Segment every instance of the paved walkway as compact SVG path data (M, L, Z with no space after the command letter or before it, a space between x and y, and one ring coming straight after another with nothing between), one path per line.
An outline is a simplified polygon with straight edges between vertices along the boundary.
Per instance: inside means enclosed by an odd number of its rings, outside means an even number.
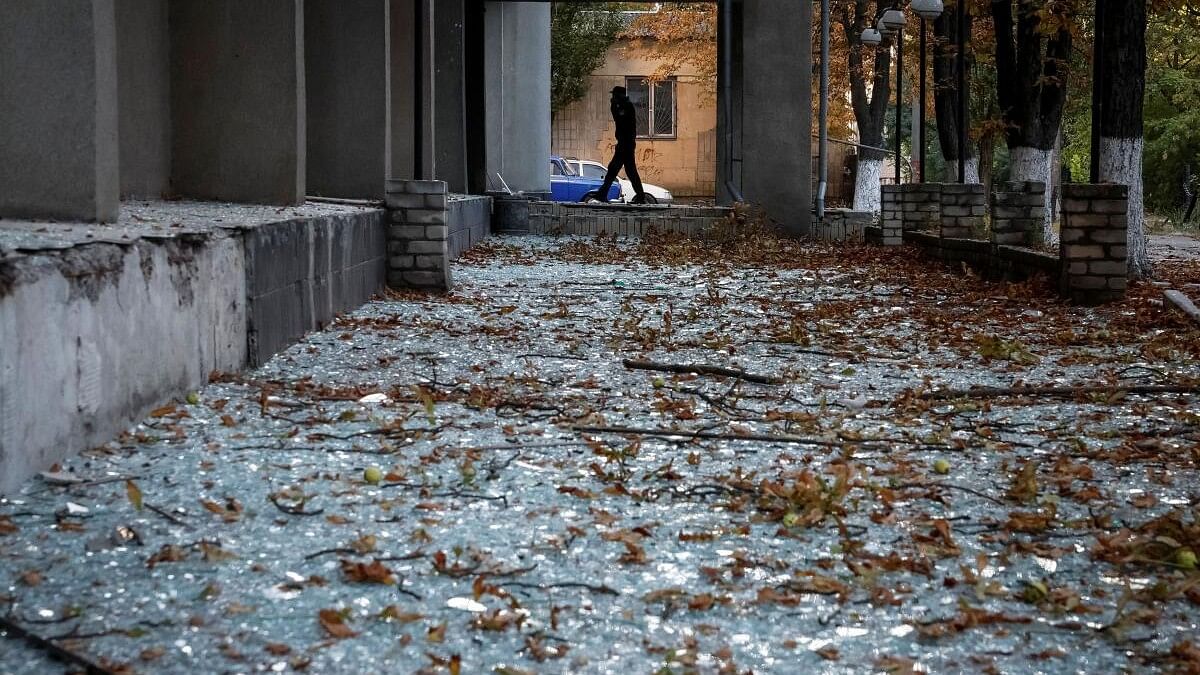
M1150 235L1150 253L1156 260L1173 261L1200 261L1200 239L1195 236L1182 234L1171 234L1169 235Z
M1200 496L1197 394L1122 392L1104 387L1200 383L1200 336L1148 302L1158 289L1138 285L1125 305L1095 310L1069 308L1034 286L986 285L880 249L832 249L764 241L712 250L653 241L639 245L513 238L473 252L455 268L458 290L448 297L401 294L370 304L244 376L215 376L212 385L156 412L119 440L0 501L0 615L106 669L181 673L307 669L314 673L418 672L512 673L905 671L1090 672L1165 668L1197 657L1195 544L1200 528L1189 508ZM1102 386L1079 394L940 400L930 391L973 386ZM11 637L0 637L0 673L61 672L63 667ZM623 358L739 369L744 377L628 369Z

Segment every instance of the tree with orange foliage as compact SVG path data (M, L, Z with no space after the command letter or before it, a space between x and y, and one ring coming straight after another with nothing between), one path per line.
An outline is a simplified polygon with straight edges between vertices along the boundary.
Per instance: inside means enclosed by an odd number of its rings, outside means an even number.
M842 39L845 43L848 87L860 144L877 148L882 147L884 141L883 134L891 88L891 46L888 40L878 48L862 45L861 36L864 29L875 24L876 17L892 3L867 0L832 0L831 5L831 22L842 27ZM878 213L881 207L881 180L884 152L867 148L859 148L853 209ZM831 66L839 60L831 55Z

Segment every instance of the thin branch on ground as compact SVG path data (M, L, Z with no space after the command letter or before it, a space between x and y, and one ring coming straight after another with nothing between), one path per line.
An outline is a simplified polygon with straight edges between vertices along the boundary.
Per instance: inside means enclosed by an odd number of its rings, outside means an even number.
M628 435L639 435L665 438L678 437L688 438L781 443L820 446L825 447L841 447L845 445L863 445L872 441L834 441L787 435L718 433L714 432L624 427L582 426L571 426L574 431L585 433L608 433Z
M1019 387L978 387L967 389L947 389L921 393L918 398L940 400L964 398L974 399L1031 396L1060 397L1071 397L1088 394L1151 394L1170 393L1191 394L1200 393L1200 385L1151 385L1129 386L1103 385L1081 385L1075 386Z
M582 588L597 593L616 596L621 594L618 591L606 585L599 585L580 582L564 582L545 584L540 584L521 582L505 582L497 585L546 591L563 588Z
M646 370L682 374L714 375L734 378L760 384L777 385L784 384L785 380L781 377L754 374L738 369L700 364L670 364L639 360L625 359L621 362L627 369L638 370Z
M21 639L63 661L81 667L89 675L115 675L115 671L105 668L84 656L56 644L49 640L36 635L4 617L0 617L0 628L11 637Z

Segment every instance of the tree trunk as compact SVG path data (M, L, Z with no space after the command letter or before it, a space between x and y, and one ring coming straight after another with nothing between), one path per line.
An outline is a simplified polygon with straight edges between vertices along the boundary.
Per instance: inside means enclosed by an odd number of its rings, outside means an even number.
M935 113L936 124L941 152L946 164L945 182L957 182L959 153L958 142L958 121L959 105L957 51L958 30L955 6L953 0L946 4L945 10L933 23L934 43L933 70ZM978 183L978 161L972 144L968 143L967 152L966 183ZM966 62L966 91L970 92L970 74L973 59L968 52ZM971 21L968 16L968 36L970 32Z
M849 50L849 69L852 108L854 112L860 144L882 148L883 130L890 91L890 74L891 52L886 44L878 49L864 46L861 42L861 34L864 28L873 24L874 13L871 0L847 0L839 7L838 20L844 30ZM855 184L854 209L878 213L881 209L880 179L884 155L881 151L858 148L858 172ZM866 78L865 54L873 53L873 63L870 70L872 77L869 96Z
M1146 64L1146 0L1107 0L1103 3L1104 49L1099 67L1104 73L1100 90L1101 104L1103 112L1100 124L1100 181L1128 185L1128 259L1130 277L1147 278L1152 272L1148 255L1144 213L1142 170L1143 138L1143 106Z
M1057 28L1045 36L1041 26L1041 12L1055 10L1044 0L1018 0L1014 19L1013 0L992 0L991 5L996 46L997 98L1007 130L1005 136L1012 160L1012 179L1019 181L1038 181L1046 184L1046 214L1043 225L1044 240L1049 243L1056 240L1049 201L1051 194L1050 155L1061 124L1066 95L1066 66L1071 56L1071 38L1066 17L1058 17Z
M979 175L980 181L985 187L985 193L990 195L992 191L993 181L993 168L995 145L995 138L991 135L985 135L979 142Z
M978 157L974 156L970 156L967 160L964 175L966 184L976 184L981 182L980 171L980 161ZM958 159L947 159L945 163L945 175L943 179L944 182L955 183L958 181Z

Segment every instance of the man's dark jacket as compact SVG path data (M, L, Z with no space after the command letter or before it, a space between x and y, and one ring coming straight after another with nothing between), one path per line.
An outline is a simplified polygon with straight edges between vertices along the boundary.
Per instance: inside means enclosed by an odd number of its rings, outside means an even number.
M619 100L613 100L610 106L616 129L616 140L622 144L634 144L637 134L636 112L633 103L627 98Z

